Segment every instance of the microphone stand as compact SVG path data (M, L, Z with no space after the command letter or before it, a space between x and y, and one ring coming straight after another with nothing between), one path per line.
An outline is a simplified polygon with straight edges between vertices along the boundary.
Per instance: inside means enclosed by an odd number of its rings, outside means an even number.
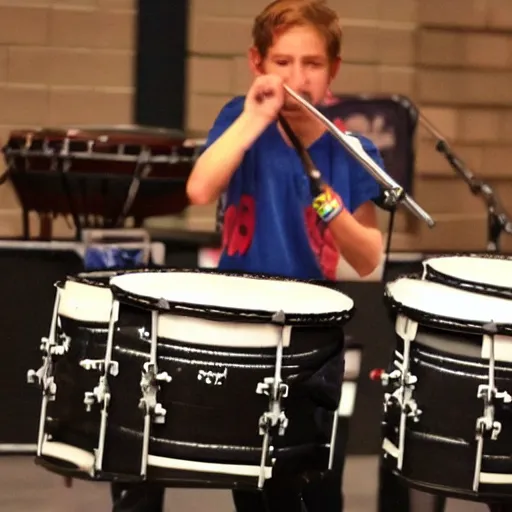
M512 223L501 205L496 193L490 185L482 180L478 179L454 153L446 140L432 124L421 113L419 119L422 125L433 135L436 140L436 150L443 155L458 175L462 177L469 187L471 192L482 199L487 208L487 251L496 253L500 252L500 240L502 233L512 234Z
M360 164L369 172L384 189L384 201L386 206L390 208L395 208L398 204L402 204L412 213L425 222L430 228L434 227L435 223L428 213L423 210L409 195L405 193L404 189L387 174L359 147L355 144L353 140L342 132L328 119L312 105L306 100L286 85L284 85L284 90L287 93L316 117Z

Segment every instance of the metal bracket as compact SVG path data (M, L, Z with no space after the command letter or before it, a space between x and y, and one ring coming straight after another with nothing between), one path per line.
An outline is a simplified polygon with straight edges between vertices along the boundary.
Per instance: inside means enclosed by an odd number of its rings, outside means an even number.
M285 432L288 424L288 420L281 406L282 399L288 396L288 385L283 382L281 376L282 361L283 356L285 317L284 311L275 312L272 319L273 323L281 326L276 346L276 360L274 372L274 376L265 378L263 382L258 383L256 389L256 394L266 394L269 398L268 410L261 415L258 423L259 433L263 436L262 449L260 463L260 472L258 480L258 488L262 489L265 479L265 473L266 461L269 454L274 448L270 446L271 432L274 427L278 426L278 435L282 436Z
M149 447L151 428L151 423L164 424L167 412L157 400L157 393L159 390L158 382L164 381L168 383L172 381L172 377L166 372L159 373L157 367L157 357L159 314L158 309L151 312L151 346L149 362L144 363L140 384L142 395L138 407L144 411L144 429L143 433L140 474L142 478L146 478L149 455Z
M417 422L421 413L413 397L413 393L417 380L416 376L412 375L409 370L410 366L410 353L411 345L416 337L418 328L418 323L402 315L398 315L396 322L396 332L402 338L404 346L402 366L400 373L399 386L396 391L392 394L393 399L397 399L401 410L399 432L399 445L397 465L397 469L401 472L403 465L405 450L405 445L406 423L408 418L412 418Z
M84 402L87 412L91 411L94 404L103 404L108 405L110 398L110 393L107 392L108 386L107 380L105 374L99 378L98 385L94 388L92 392L84 392ZM105 360L98 360L84 359L79 362L81 367L88 371L96 371L103 374L107 373L106 370L106 364ZM110 361L108 368L108 373L113 376L117 376L119 372L119 365L117 361Z
M496 441L501 433L502 427L501 422L495 420L495 410L496 402L499 401L504 404L508 404L512 403L512 396L506 391L497 391L495 380L495 336L498 332L498 328L496 324L492 322L485 326L486 333L483 338L483 342L488 341L490 349L489 359L488 380L487 384L479 385L477 391L477 397L483 400L483 415L476 419L475 434L475 438L477 442L474 477L473 482L473 491L477 492L479 488L481 470L483 459L483 452L484 442L486 438L492 441Z
M155 423L162 424L165 422L166 411L157 400L157 394L159 389L158 382L165 382L169 383L172 381L172 377L166 372L157 373L156 366L153 362L146 362L143 366L144 370L142 373L140 384L143 397L140 399L139 406L147 414L151 415Z
M288 425L288 420L283 410L281 410L281 399L288 397L289 389L288 385L280 381L277 385L277 396L275 400L271 398L268 411L262 414L259 421L259 431L260 435L264 435L271 428L278 426L278 435L283 436ZM257 384L256 393L271 396L273 395L274 385L274 377L266 377L264 381Z
M87 371L97 371L104 374L106 368L106 364L104 359L99 360L85 359L80 361L79 365ZM117 376L119 372L119 365L117 361L110 361L108 371L113 376Z
M108 388L105 376L101 376L99 379L98 385L94 388L92 392L85 392L84 403L87 411L89 412L92 410L92 406L96 404L105 404L106 407L109 404L111 395L107 390Z
M56 337L58 315L58 311L60 300L61 289L57 285L57 290L48 337L41 338L40 350L43 352L42 365L37 371L30 369L27 373L27 383L37 383L42 390L42 396L38 432L37 455L41 456L45 432L46 418L48 403L55 400L57 390L57 386L53 374L53 355L62 355L69 347L70 338L59 336L57 338L63 341L61 345L56 344Z

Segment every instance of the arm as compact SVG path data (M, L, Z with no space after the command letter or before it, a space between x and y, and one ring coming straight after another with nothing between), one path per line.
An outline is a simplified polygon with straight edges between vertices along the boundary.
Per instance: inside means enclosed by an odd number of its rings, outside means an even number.
M383 238L378 226L376 208L372 200L380 196L381 191L380 186L372 176L354 159L344 159L332 177L332 188L327 185L327 194L319 195L320 200L317 205L313 204L320 217L325 219L336 246L341 255L362 278L371 274L380 264L383 250ZM363 137L357 137L363 150L383 169L384 163L378 149L370 140ZM344 205L340 195L347 185L343 178L349 177L350 204Z
M256 79L247 94L243 110L233 121L228 113L227 118L218 119L216 125L212 131L223 133L206 150L197 161L187 183L187 194L192 204L208 204L217 200L242 162L246 152L277 115L284 102L284 91L281 78L271 75L262 75Z
M239 167L246 152L266 127L268 123L264 119L254 116L244 111L227 130L199 157L187 182L187 194L192 204L204 205L215 201L226 187L235 171Z
M342 212L330 221L328 228L332 234L335 243L340 253L361 277L371 274L380 263L383 249L383 238L378 226L375 206L371 201L367 201L358 207L352 215L345 207Z

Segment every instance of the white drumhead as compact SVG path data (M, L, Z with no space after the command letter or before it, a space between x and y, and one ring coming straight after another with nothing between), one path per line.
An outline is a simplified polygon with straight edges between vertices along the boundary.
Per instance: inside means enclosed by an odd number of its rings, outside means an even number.
M283 310L285 314L319 314L350 311L355 303L349 297L338 291L321 286L307 283L214 274L195 272L144 272L113 277L110 282L125 292L147 298L179 303L253 311L261 310L270 312Z
M95 285L92 275L83 274L91 280L86 282L67 280L60 292L60 298L58 310L59 315L79 321L91 323L108 323L110 318L110 313L113 301L111 289L103 283L99 281ZM103 273L98 275L99 278L106 277Z
M512 289L512 260L471 256L447 256L427 259L423 263L424 267L429 266L436 271L456 279L470 282L502 287Z
M397 302L406 307L420 312L461 321L481 323L487 323L491 322L512 325L512 301L464 291L435 282L406 278L400 278L387 285L388 294Z

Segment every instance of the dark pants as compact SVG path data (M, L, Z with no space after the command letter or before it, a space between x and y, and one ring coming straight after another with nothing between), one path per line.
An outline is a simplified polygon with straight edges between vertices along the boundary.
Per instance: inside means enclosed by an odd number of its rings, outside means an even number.
M342 438L337 444L337 450L334 458L333 471L323 477L301 485L297 481L279 477L267 480L262 491L237 490L233 491L233 500L237 512L343 512L343 496L341 490L341 485L345 456L346 439ZM165 489L150 483L130 484L121 484L113 483L111 487L113 506L112 512L163 512L163 502Z
M347 425L342 423L349 421L345 419L340 419L335 453L333 463L333 469L325 476L301 485L286 480L278 476L266 481L263 491L233 490L233 496L236 512L343 512L342 478L344 469L347 440Z
M342 495L340 491L341 474L337 472L317 482L309 483L301 489L295 485L278 478L267 482L264 491L233 491L233 496L235 507L238 512L341 512L343 508L342 501ZM162 512L165 489L160 487L145 483L139 484L111 484L111 490L113 505L112 512Z
M247 491L237 490L233 491L233 498L235 506L237 512L343 512L343 498L341 490L341 472L333 471L326 477L306 484L300 487L289 483L280 478L275 478L267 481L262 491Z

